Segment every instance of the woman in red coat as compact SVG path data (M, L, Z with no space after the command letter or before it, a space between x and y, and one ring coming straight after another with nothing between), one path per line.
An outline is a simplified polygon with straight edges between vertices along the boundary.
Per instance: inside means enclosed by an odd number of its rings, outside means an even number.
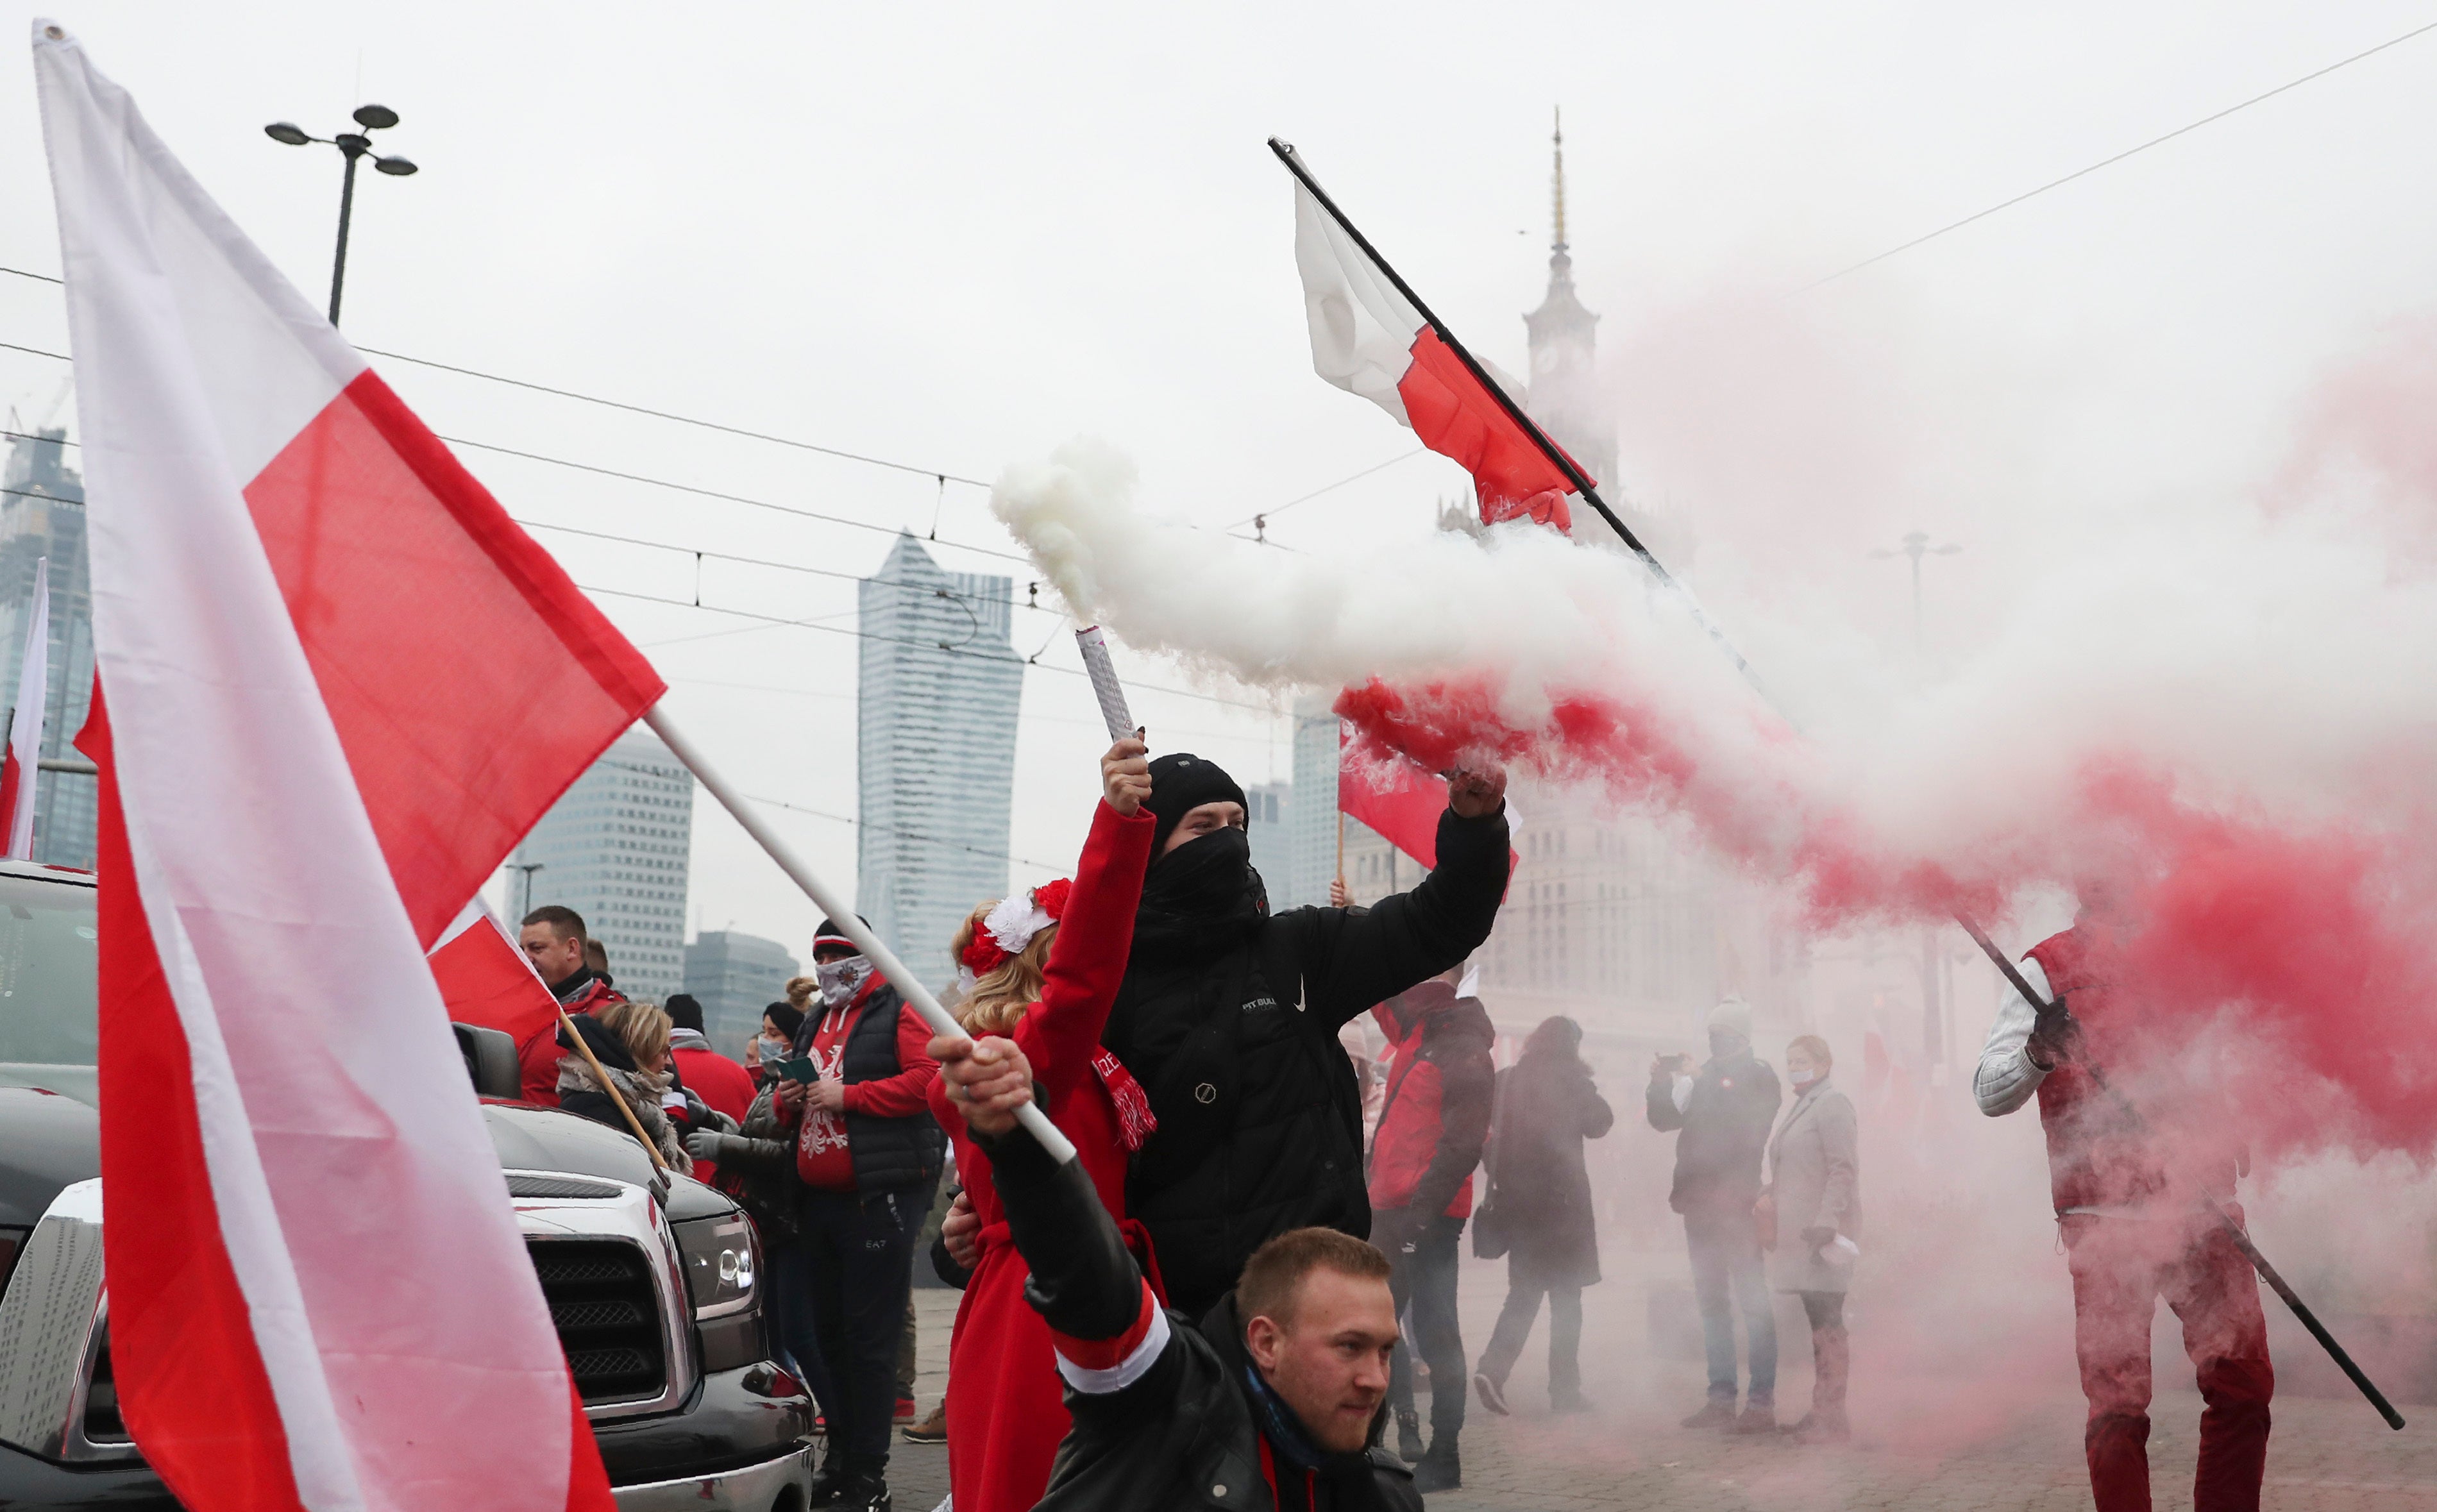
M1128 1160L1153 1128L1147 1096L1098 1041L1123 977L1156 822L1141 804L1150 790L1145 745L1131 739L1116 743L1102 759L1105 801L1097 806L1076 875L977 910L956 938L956 958L974 977L956 1011L971 1035L1008 1035L1022 1047L1033 1069L1036 1100L1074 1144L1104 1204L1117 1216L1157 1286L1147 1237L1123 1220ZM944 1082L934 1082L930 1106L954 1140L957 1169L979 1226L974 1263L951 1337L946 1431L956 1512L1021 1512L1039 1502L1069 1423L1048 1327L1022 1295L1029 1271L1009 1239L986 1156L971 1138Z

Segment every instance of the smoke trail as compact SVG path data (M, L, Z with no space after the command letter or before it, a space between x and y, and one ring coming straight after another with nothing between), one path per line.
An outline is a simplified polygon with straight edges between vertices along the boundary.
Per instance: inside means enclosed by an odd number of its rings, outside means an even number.
M2109 876L2143 920L2127 958L2159 1023L2185 1043L2209 1023L2263 1053L2209 1071L2262 1094L2253 1148L2273 1154L2339 1140L2358 1149L2437 1150L2437 1019L2424 1000L2437 978L2437 867L2417 793L2437 756L2437 582L2396 574L2393 554L2326 512L2300 509L2117 531L2110 547L2031 584L2007 624L1962 674L1919 691L1897 686L1854 650L1744 607L1736 618L1805 727L1797 735L1753 696L1675 599L1622 553L1581 547L1528 523L1497 527L1481 542L1446 534L1370 542L1358 561L1282 554L1199 532L1139 505L1131 465L1106 445L1081 440L1002 477L993 506L1078 616L1198 668L1269 688L1332 687L1369 754L1398 751L1432 769L1495 760L1554 781L1596 782L1620 803L1687 814L1717 851L1793 888L1817 928L1937 917L1957 905L1996 916L2024 885Z

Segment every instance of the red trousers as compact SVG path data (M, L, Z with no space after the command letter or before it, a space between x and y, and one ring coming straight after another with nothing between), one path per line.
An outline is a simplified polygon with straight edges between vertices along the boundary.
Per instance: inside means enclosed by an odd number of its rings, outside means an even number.
M2060 1219L2075 1292L2077 1357L2089 1411L2084 1446L2097 1512L2148 1512L2151 1505L2147 1450L2152 1386L2150 1325L2161 1296L2180 1320L2203 1402L2194 1494L2194 1512L2258 1512L2269 1433L2273 1380L2256 1276L2229 1234L2211 1221L2162 1222L2069 1215Z

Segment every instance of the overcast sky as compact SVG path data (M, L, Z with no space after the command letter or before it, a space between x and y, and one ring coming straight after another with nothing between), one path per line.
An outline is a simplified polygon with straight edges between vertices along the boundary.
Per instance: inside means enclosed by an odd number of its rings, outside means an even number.
M2249 507L2330 373L2402 340L2437 301L2437 215L2425 144L2437 138L2437 31L1809 293L1815 278L2436 19L2405 4L1362 6L1155 7L103 4L39 10L12 0L0 63L0 265L56 273L59 257L23 28L39 12L76 29L200 179L310 297L326 297L340 163L331 148L285 149L260 132L274 118L328 135L367 99L404 117L382 142L424 171L359 184L343 328L359 343L886 458L893 471L374 359L441 434L929 534L951 569L1028 574L970 483L1088 431L1136 456L1148 500L1219 529L1413 449L1409 433L1311 375L1292 257L1289 183L1262 141L1282 134L1461 337L1513 371L1547 274L1550 111L1565 108L1571 241L1622 438L1620 486L1665 519L1664 538L1712 602L1791 604L1902 656L1910 627L1901 566L1867 555L1916 527L1968 548L1930 566L1932 639L1962 646L2023 578L2129 511ZM600 602L673 682L675 708L750 792L815 809L853 813L854 640L604 594ZM854 574L876 568L889 536L465 448L460 454L518 518ZM1099 724L1081 679L1038 672L1026 677L1012 851L1063 870L1088 816ZM1271 532L1296 550L1350 553L1371 533L1422 531L1463 475L1424 455L1296 506ZM723 817L697 815L694 921L808 943L811 911ZM1145 691L1136 701L1160 748L1195 747L1253 782L1289 770L1285 721ZM710 562L705 604L853 626L849 580ZM536 531L587 588L693 601L693 557ZM0 343L64 349L57 288L0 275ZM0 398L37 421L59 400L63 364L0 350ZM798 814L781 820L826 873L851 879L852 830ZM1017 611L1021 647L1076 665L1056 613ZM1182 680L1135 658L1138 681Z

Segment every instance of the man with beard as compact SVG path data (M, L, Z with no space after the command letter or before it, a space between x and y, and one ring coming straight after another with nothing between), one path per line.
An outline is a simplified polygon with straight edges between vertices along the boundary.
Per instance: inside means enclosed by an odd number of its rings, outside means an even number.
M2256 1512L2260 1503L2274 1380L2253 1269L2209 1205L2212 1198L2240 1222L2233 1195L2245 1160L2227 1133L2236 1120L2206 1085L2178 1084L2176 1046L2145 1022L2120 950L2126 922L2109 885L2085 880L2075 926L2034 946L2022 961L2026 985L2051 1001L2033 1003L2012 993L1991 1029L1973 1081L1983 1114L2003 1116L2036 1098L2048 1151L2054 1205L2074 1288L2077 1358L2088 1407L2084 1448L2096 1512L2147 1512L2151 1503L2147 1450L2152 1381L2150 1324L2160 1296L2180 1318L2202 1400L2193 1500L2194 1512Z
M1131 1214L1148 1228L1171 1305L1197 1318L1226 1295L1248 1258L1268 1239L1298 1227L1322 1226L1367 1239L1371 1217L1362 1170L1360 1091L1338 1030L1360 1012L1464 959L1487 938L1506 884L1509 853L1502 771L1456 771L1437 834L1437 869L1417 888L1368 908L1306 907L1272 917L1262 882L1251 864L1243 790L1217 765L1188 754L1169 754L1152 763L1148 804L1158 823L1126 978L1102 1040L1148 1092L1158 1129L1136 1157L1127 1188Z

